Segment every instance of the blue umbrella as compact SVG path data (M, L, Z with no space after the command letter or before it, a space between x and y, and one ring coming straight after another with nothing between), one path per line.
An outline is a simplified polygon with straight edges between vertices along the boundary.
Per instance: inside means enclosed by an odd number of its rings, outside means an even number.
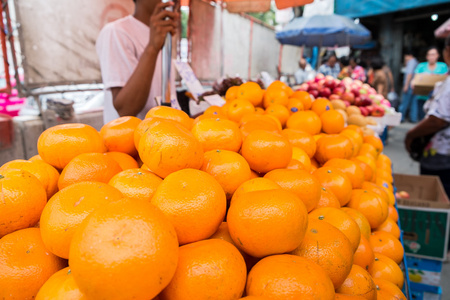
M276 33L276 37L281 44L301 46L307 46L311 47L316 46L322 47L323 46L329 47L338 46L349 46L363 44L369 41L371 37L370 31L361 24L355 24L352 19L338 15L316 15L309 17L304 17L296 18L285 26L282 31Z

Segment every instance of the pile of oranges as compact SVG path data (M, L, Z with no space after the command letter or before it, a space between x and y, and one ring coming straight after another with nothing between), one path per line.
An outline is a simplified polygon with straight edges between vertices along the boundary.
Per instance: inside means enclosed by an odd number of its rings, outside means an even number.
M265 91L252 82L228 90L224 107L211 107L194 120L181 111L166 107L152 108L143 121L133 117L122 117L107 124L98 132L88 125L70 124L55 126L43 132L38 141L39 155L27 160L12 161L0 167L0 299L143 299L250 299L406 299L401 290L405 279L399 266L403 254L394 195L391 161L384 153L381 140L358 126L345 124L345 120L327 99L313 99L307 92L295 92L277 80Z

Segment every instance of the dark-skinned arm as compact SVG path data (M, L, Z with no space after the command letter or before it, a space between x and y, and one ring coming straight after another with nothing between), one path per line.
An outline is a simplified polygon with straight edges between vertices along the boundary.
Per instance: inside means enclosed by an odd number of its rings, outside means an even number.
M164 44L167 33L176 34L178 13L165 10L164 8L175 5L171 2L167 3L160 3L156 6L153 14L150 19L150 30L151 34L149 43L145 49L134 71L126 84L122 87L111 87L114 107L120 116L136 116L146 105L154 75L156 63L158 55Z
M415 127L408 131L404 141L407 152L411 152L411 142L416 138L426 136L437 132L447 127L450 124L444 120L432 115L430 115L415 126Z

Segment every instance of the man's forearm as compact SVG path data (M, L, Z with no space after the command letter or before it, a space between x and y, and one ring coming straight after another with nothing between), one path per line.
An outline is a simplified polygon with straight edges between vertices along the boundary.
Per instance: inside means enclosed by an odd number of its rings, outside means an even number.
M444 128L449 125L445 122L445 121L434 116L429 116L423 120L415 127L408 132L407 136L412 139L423 136L427 136L427 135L435 133L440 130Z
M146 105L150 90L155 69L158 53L158 51L148 46L143 53L136 68L124 87L117 91L113 91L113 103L115 108L120 116L136 116Z

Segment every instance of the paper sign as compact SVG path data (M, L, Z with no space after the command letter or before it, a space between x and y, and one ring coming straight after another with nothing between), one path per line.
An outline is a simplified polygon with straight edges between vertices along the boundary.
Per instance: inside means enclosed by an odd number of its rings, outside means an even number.
M205 96L203 97L206 102L212 106L214 105L217 106L223 106L226 102L222 97L216 94L215 95L211 95Z
M198 101L198 97L205 92L201 84L194 73L191 67L187 63L179 61L173 60L173 62L178 72L182 78L185 82L191 94L192 94L196 101Z

